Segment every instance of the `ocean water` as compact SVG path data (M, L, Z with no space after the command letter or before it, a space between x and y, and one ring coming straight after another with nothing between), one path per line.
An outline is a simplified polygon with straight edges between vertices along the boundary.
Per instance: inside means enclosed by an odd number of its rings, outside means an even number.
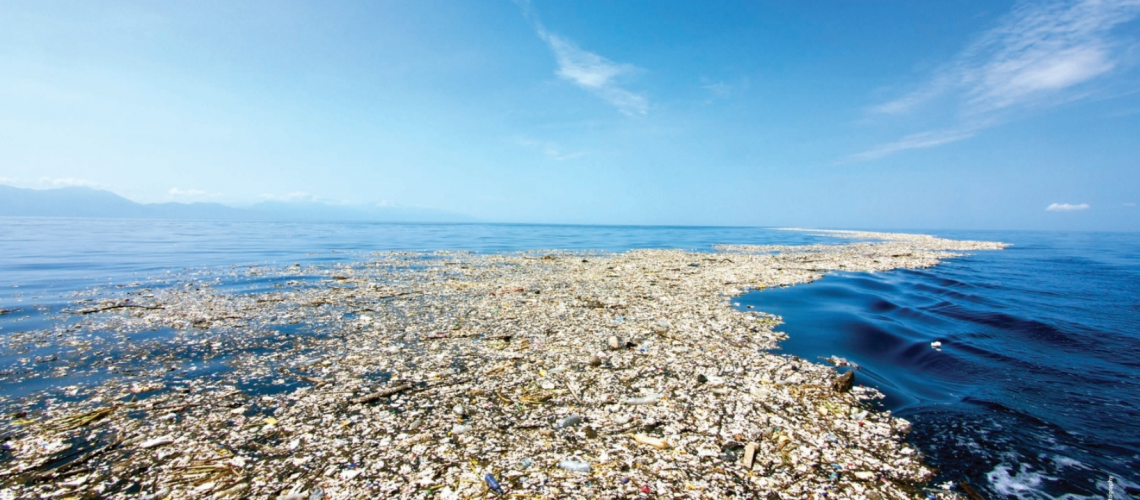
M789 338L780 351L811 359L838 355L861 365L856 379L888 394L884 406L916 423L911 439L941 471L937 481L968 481L991 498L1104 498L1111 478L1114 498L1139 498L1136 469L1140 468L1140 292L1140 235L1100 233L932 232L947 237L1013 242L1011 249L954 259L929 270L831 275L815 283L753 293L739 298L740 305L782 315ZM0 337L0 376L16 365L37 376L0 384L0 400L56 391L64 384L94 383L99 380L52 376L49 363L32 362L53 352L51 346L12 348L5 338L19 332L60 328L76 300L113 296L144 287L171 286L205 276L234 291L268 289L273 284L226 271L239 267L327 266L367 258L368 253L387 250L504 252L539 249L620 251L635 248L679 248L709 252L714 244L799 244L847 242L803 233L754 228L437 224L300 223L31 218L0 218ZM221 367L202 365L203 376ZM942 341L941 351L931 348L931 341ZM135 337L134 343L157 340Z
M129 339L114 331L83 331L75 325L80 317L69 312L105 298L147 293L152 289L197 283L233 293L263 293L298 282L316 285L328 267L367 258L372 252L458 250L481 252L505 252L538 249L621 251L636 248L679 248L709 252L716 243L767 244L808 244L831 239L803 233L751 228L642 227L464 224L308 223L37 218L0 218L0 317L0 407L15 404L34 409L50 398L83 398L74 387L96 385L111 376L103 359L168 359L182 366L163 379L168 386L194 376L226 377L230 357L256 355L260 350L282 348L267 339L243 342L219 356L196 348L201 338L188 338L170 329L131 335ZM299 263L302 274L274 272ZM305 331L304 335L327 335L329 331ZM276 325L277 331L294 329L289 325ZM257 393L267 387L247 387ZM57 344L84 345L82 349Z
M882 273L838 273L809 284L752 293L740 298L739 304L783 316L788 337L780 350L811 360L837 355L859 365L856 382L874 386L888 395L883 405L915 424L911 438L940 471L937 481L966 481L992 498L1106 498L1112 476L1114 498L1140 498L1140 333L1140 233L936 232L940 236L962 239L999 240L1015 245L1003 251L980 252L925 270L901 270ZM930 344L942 342L940 351Z

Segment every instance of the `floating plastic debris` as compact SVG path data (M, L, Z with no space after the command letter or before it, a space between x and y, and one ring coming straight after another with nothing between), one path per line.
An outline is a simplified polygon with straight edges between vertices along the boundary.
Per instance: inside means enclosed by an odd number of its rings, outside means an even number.
M637 405L648 405L656 403L663 399L663 395L659 394L651 394L646 396L634 398L628 398L624 400L624 404Z
M561 429L579 424L582 422L582 418L575 414L576 415L571 415L564 418L558 422L557 427Z
M572 460L564 460L558 463L558 467L563 470L574 472L587 473L591 471L591 466L589 463Z
M347 499L419 497L468 498L509 487L511 495L552 497L714 496L732 490L739 496L806 498L822 490L835 497L913 498L901 485L921 483L933 475L903 439L911 424L865 404L883 395L836 374L834 368L771 352L783 337L777 316L732 308L732 298L753 289L811 282L827 272L930 267L963 251L1003 248L1001 244L953 241L917 235L837 234L884 241L802 246L721 246L713 253L639 249L623 253L529 252L506 254L383 252L355 262L316 266L236 267L224 279L203 270L115 296L81 295L68 309L66 325L54 330L4 333L5 348L51 345L59 351L16 356L5 384L51 376L67 382L23 398L0 399L7 416L0 424L5 439L0 484L16 498L58 497ZM259 289L235 291L222 284L257 280ZM832 479L830 464L859 464ZM44 464L65 463L52 471L37 471Z
M487 473L484 475L484 479L488 487L497 494L501 495L505 493L504 492L500 484L491 473Z

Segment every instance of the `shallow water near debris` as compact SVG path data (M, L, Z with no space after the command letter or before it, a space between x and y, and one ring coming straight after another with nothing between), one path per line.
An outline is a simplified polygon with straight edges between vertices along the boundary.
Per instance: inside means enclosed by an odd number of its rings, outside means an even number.
M967 479L997 497L1046 498L1068 493L1104 497L1109 473L1116 474L1115 498L1127 498L1137 479L1132 471L1138 464L1136 393L1140 394L1137 343L1140 241L1133 235L993 232L933 232L948 238L1007 241L1017 246L949 261L934 269L873 274L837 274L808 285L739 297L740 306L783 315L790 338L782 344L783 350L817 362L817 356L839 355L861 365L859 381L887 392L886 405L917 423L913 439L943 471L942 480ZM66 330L76 311L97 306L100 300L175 286L207 287L231 293L263 293L284 287L321 286L328 275L274 273L295 264L318 270L368 258L371 252L390 250L504 252L535 249L623 251L634 248L679 248L710 252L713 244L799 244L848 242L804 233L750 228L703 228L442 224L301 223L46 219L3 219L7 231L0 238L0 310L0 357L1 397L17 397L40 391L50 398L66 398L69 386L92 384L132 366L128 363L110 366L99 361L119 354L69 358L50 343L20 344L17 332ZM130 334L130 344L152 355L178 353L163 381L173 391L189 378L208 379L227 373L226 357L213 357L192 328L184 331L157 330ZM273 332L234 354L255 356L264 349L293 349L315 332L305 323L267 324ZM238 389L256 395L290 391L299 383L288 376L243 380ZM30 373L37 376L18 383L10 378ZM940 352L929 347L935 339L944 343Z
M888 395L883 404L916 425L911 440L927 453L930 463L942 470L937 482L966 480L997 498L1060 498L1067 494L1100 498L1108 494L1108 477L1113 475L1115 498L1138 497L1140 460L1140 322L1140 234L1004 232L938 232L939 237L998 240L1015 244L1003 252L982 252L925 270L901 270L882 273L838 273L806 285L751 293L739 299L740 306L782 315L789 338L781 344L781 351L812 360L836 356L858 365L857 381L878 388Z
M172 289L242 295L269 294L315 287L353 288L356 283L335 281L335 267L363 262L383 251L409 251L408 268L424 267L440 257L429 253L440 249L489 253L544 249L599 251L677 247L706 252L721 242L759 244L807 244L833 240L804 233L752 228L587 227L565 226L452 224L298 223L24 218L3 218L7 231L0 235L0 395L0 404L35 411L59 401L83 400L91 388L115 378L127 385L149 380L161 382L161 387L133 387L126 398L143 398L184 389L187 383L231 385L234 363L289 351L321 363L323 355L310 351L311 341L339 334L304 313L292 318L289 314L241 327L252 334L232 336L204 325L120 330L112 323L93 327L84 324L85 312L151 302L156 293ZM295 390L299 384L295 375L279 373L236 382L236 388L246 394L264 396ZM344 310L342 317L351 320L357 313ZM378 373L378 382L391 375ZM453 369L465 371L459 362Z

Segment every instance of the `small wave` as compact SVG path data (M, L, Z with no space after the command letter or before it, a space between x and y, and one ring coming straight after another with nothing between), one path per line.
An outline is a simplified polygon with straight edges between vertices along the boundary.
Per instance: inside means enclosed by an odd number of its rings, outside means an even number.
M1126 273L1105 275L1095 270L1095 279L1073 279L1091 270L1052 268L1042 273L1040 261L1023 249L1020 254L997 254L931 270L830 276L806 286L755 293L741 300L760 310L781 315L790 338L781 345L787 352L811 359L837 354L863 366L864 381L887 394L886 405L915 424L910 439L924 451L930 464L940 471L934 482L969 480L991 498L1048 499L1105 498L1110 473L1115 477L1115 498L1140 498L1140 491L1130 482L1140 464L1140 443L1131 432L1140 418L1133 401L1140 380L1136 332L1135 283ZM1088 266L1090 261L1078 259L1049 265ZM942 341L942 350L931 349L930 341Z
M874 301L868 306L871 310L878 313L882 313L894 311L900 308L900 306L892 302L885 300L879 299Z
M1078 466L1090 475L1100 476L1091 481L1093 491L1085 495L1064 491L1065 485L1054 484L1062 481L1058 478L1036 470L1032 466L1022 463L1015 466L1006 462L1000 463L986 475L989 487L992 491L1007 498L1015 498L1021 500L1076 500L1112 498L1117 499L1133 499L1140 490L1138 485L1124 478L1087 470L1081 462L1065 457L1054 457L1059 469L1068 466Z
M1016 473L1011 474L1013 466L1003 462L986 475L990 487L996 492L1002 495L1015 497L1019 499L1048 499L1052 497L1041 492L1045 480L1055 480L1055 478L1033 471L1031 467L1025 464L1020 464Z

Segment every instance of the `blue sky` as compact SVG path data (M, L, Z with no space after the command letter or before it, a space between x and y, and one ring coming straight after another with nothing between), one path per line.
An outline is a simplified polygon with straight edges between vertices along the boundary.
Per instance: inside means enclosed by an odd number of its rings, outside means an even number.
M397 2L7 2L0 4L0 183L36 188L89 184L141 202L210 201L239 205L270 199L433 208L500 222L735 225L942 229L962 228L1140 230L1140 0L903 2L437 1Z

